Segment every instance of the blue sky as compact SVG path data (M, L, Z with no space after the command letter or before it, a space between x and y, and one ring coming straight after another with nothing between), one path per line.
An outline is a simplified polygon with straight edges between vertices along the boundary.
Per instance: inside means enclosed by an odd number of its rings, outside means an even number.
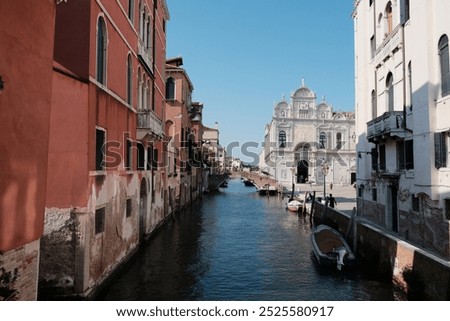
M288 100L291 93L301 86L302 77L307 86L316 93L319 101L324 95L328 103L332 104L335 110L354 111L354 58L352 9L354 0L230 0L226 1L212 0L167 0L170 16L167 26L167 57L182 56L185 68L194 86L193 100L204 103L204 124L212 127L218 122L221 144L225 147L233 142L245 143L251 141L259 143L263 141L265 125L270 122L275 102L281 101L283 93ZM248 160L235 150L238 157Z

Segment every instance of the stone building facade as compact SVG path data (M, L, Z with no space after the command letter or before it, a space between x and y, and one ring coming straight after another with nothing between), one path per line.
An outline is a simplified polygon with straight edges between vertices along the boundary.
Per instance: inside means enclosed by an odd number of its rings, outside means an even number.
M386 0L355 1L353 17L355 26L356 95L358 169L357 175L359 215L377 226L433 253L450 259L450 206L449 145L450 111L448 107L450 95L450 79L448 39L450 32L447 15L450 10L450 2L443 0L437 0L428 2L409 0L390 1Z
M260 155L259 169L273 176L280 184L289 188L294 183L319 183L348 185L352 183L355 177L355 116L353 112L335 111L332 106L323 99L318 104L316 94L302 82L302 86L292 93L290 101L283 100L275 104L272 120L265 128L264 147Z

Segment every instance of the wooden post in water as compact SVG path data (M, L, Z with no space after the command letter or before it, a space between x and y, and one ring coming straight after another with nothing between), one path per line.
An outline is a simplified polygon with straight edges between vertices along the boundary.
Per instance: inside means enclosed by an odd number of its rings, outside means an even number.
M354 216L353 223L353 251L355 256L356 256L357 250L357 212L355 206L353 209Z
M302 212L302 216L305 216L306 210L307 194L305 191L304 196L303 203Z
M311 201L310 218L310 225L313 226L313 222L314 208L315 199L316 191L313 191L312 199Z

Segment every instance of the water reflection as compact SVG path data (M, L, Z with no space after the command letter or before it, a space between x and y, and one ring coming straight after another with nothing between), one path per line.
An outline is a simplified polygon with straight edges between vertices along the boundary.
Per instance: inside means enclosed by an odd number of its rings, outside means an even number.
M310 232L309 220L305 219L285 210L285 201L275 197L259 196L252 187L247 187L239 180L232 180L226 189L217 193L205 195L203 199L190 210L178 216L163 228L153 240L141 250L134 260L111 285L100 298L106 300L281 300L396 300L396 295L391 285L372 280L360 273L345 273L320 269L312 258L309 238Z

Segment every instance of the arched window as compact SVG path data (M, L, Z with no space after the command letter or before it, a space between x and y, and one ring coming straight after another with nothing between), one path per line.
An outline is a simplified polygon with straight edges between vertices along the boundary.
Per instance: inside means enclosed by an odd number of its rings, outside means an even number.
M149 109L155 110L153 95L153 82L148 79L147 82L147 109L151 110Z
M174 100L175 98L175 80L171 77L167 79L166 86L166 99L169 100Z
M386 87L387 103L387 107L388 111L394 111L394 94L393 77L392 73L389 73L386 78Z
M128 3L128 17L131 22L135 21L134 20L134 4L135 0L129 0Z
M143 107L143 97L142 92L143 82L140 68L138 68L138 78L137 82L138 86L137 90L138 104L138 108L140 111Z
M286 132L284 131L280 131L279 134L279 147L282 148L286 147Z
M449 76L450 78L449 58L448 39L447 35L443 35L440 39L438 44L440 64L441 82L442 97L443 96L447 96L450 92L450 81Z
M131 54L129 54L127 60L127 70L126 83L127 85L126 90L127 102L130 106L132 103L132 76L133 72L132 65L132 61Z
M100 17L97 24L97 57L96 61L97 65L96 72L96 78L98 82L104 85L106 84L106 68L107 46L107 38L106 25L104 19Z
M376 118L377 116L377 99L375 90L372 90L371 97L372 114L372 118Z
M336 149L338 149L338 150L342 148L342 135L341 133L337 133L336 136Z
M389 1L386 6L385 12L386 22L386 33L389 34L393 31L393 20L392 5L390 1Z
M319 148L321 149L325 149L326 147L326 140L327 142L326 134L325 132L321 132L319 138Z

